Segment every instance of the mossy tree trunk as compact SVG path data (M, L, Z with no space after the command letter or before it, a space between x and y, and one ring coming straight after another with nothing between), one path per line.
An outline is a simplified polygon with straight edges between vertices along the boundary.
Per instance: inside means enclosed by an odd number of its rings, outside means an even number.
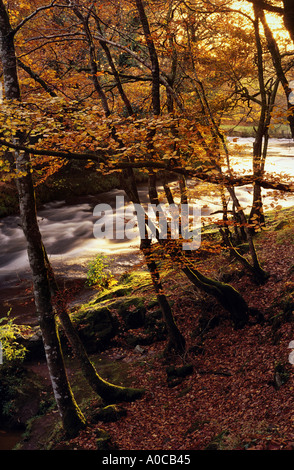
M32 272L35 304L43 340L47 363L55 399L57 404L62 421L64 429L69 436L75 436L85 426L85 420L75 400L67 377L53 308L50 287L50 283L45 261L45 254L37 221L35 203L34 191L30 171L29 156L23 153L15 152L16 169L25 175L16 179L17 190L18 189L20 213L22 226L27 243L27 248L30 267Z
M76 329L71 320L64 298L63 292L59 289L47 256L47 266L49 274L51 289L54 296L54 302L56 313L60 321L61 325L72 348L73 353L79 362L83 374L92 389L102 398L105 403L110 403L112 404L119 401L132 401L139 398L143 395L144 390L135 388L118 386L105 381L98 373L95 367L91 361L81 340Z
M79 361L82 372L92 389L102 398L105 403L111 404L122 401L130 402L139 398L143 395L144 391L143 389L139 389L115 385L108 382L101 378L92 362L90 360L77 332L72 323L67 311L64 309L59 312L59 319L75 355Z
M243 328L248 323L249 317L249 309L247 304L242 295L235 289L231 285L217 281L201 274L197 269L188 267L181 268L184 273L193 284L201 290L217 299L220 303L230 314L235 327L237 329Z

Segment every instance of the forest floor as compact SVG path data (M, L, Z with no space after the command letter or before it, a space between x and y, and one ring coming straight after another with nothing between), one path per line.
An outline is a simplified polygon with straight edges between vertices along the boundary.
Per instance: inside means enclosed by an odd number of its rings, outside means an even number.
M258 309L264 316L265 321L259 324L253 316L249 324L239 330L234 329L229 315L214 301L195 290L180 272L174 272L164 277L164 289L172 303L173 312L176 322L186 341L187 354L164 356L166 340L135 348L130 346L123 334L97 357L98 365L108 363L112 370L115 366L119 375L113 382L147 390L143 397L133 402L120 404L124 412L117 420L112 422L92 421L75 439L66 440L59 431L57 439L52 430L58 419L58 413L54 408L32 421L29 432L17 448L24 449L57 449L97 450L97 439L102 429L108 433L110 449L131 450L294 450L294 367L288 360L289 352L288 345L294 338L293 308L294 302L294 236L293 209L274 216L269 225L255 240L262 267L271 274L265 285L256 285L249 275L225 253L205 256L199 263L199 269L215 278L223 279L224 275L230 279L230 284L240 291L250 307ZM80 384L76 394L86 416L93 417L93 411L101 406L99 398L91 396ZM166 368L172 365L177 367L191 365L189 373L181 380L169 382ZM29 366L49 384L46 367L41 363L36 363ZM151 290L142 285L141 289L147 300ZM76 373L69 367L70 378ZM140 335L140 329L136 329L136 335Z

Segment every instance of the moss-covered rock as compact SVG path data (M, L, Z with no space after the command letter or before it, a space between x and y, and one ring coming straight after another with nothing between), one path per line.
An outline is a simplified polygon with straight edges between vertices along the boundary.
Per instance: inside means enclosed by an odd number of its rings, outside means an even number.
M110 340L116 335L118 328L117 322L107 306L102 306L102 307L90 305L88 308L83 307L73 315L73 321L84 344L88 352L94 352L105 349L109 343Z
M146 314L146 309L144 305L144 298L138 297L131 297L123 299L125 301L121 303L118 310L118 314L122 319L126 330L139 328L144 326Z
M122 286L118 285L111 288L112 289L105 290L96 298L94 302L95 304L103 302L107 300L111 300L122 297L127 296L131 293L131 288L127 286Z

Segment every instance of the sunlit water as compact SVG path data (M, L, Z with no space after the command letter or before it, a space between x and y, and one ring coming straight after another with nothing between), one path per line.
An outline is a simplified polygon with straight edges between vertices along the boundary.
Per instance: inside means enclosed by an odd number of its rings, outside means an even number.
M117 267L123 270L125 266L132 264L134 255L138 252L139 239L110 240L106 238L95 238L93 231L97 218L93 214L93 209L97 204L106 203L115 208L116 196L124 196L123 191L114 190L107 193L81 198L75 203L69 205L62 201L47 203L38 213L38 219L44 243L54 268L67 276L73 276L77 277L85 274L88 261L98 253L103 253L117 258ZM0 286L4 287L16 279L30 274L26 249L26 244L20 224L19 218L15 216L8 216L0 220ZM280 139L271 141L266 164L266 171L272 174L279 173L294 176L294 146L291 140ZM247 138L240 138L235 142L231 141L232 150L231 167L234 171L243 171L247 173L252 173L252 163L251 156L253 139ZM212 214L221 209L218 193L212 194L205 191L205 184L196 185L196 194L193 203L201 205L203 221ZM242 206L245 210L250 207L252 199L252 185L235 189ZM270 208L277 203L275 192L268 190L263 190L265 209ZM294 205L294 197L290 195L278 202L284 207ZM146 190L142 187L141 194L146 202ZM107 216L111 219L114 211L110 210ZM190 186L195 187L195 182L190 182Z
M128 258L138 247L138 241L125 239L119 240L103 238L96 238L93 233L95 224L100 218L93 215L93 211L96 205L106 203L115 208L116 196L124 196L123 191L114 190L110 192L78 199L75 204L67 204L63 201L57 201L46 204L38 212L38 220L42 238L51 262L53 266L70 276L78 277L85 272L87 264L97 253L115 256L119 254L121 264L127 263ZM29 273L26 243L20 223L19 217L9 216L0 220L0 283L2 284L18 277L22 277ZM112 220L114 211L105 211L104 216Z

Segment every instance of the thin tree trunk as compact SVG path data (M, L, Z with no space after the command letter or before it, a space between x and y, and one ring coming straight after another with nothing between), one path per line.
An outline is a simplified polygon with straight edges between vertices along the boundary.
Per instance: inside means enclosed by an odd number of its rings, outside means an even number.
M18 192L20 212L22 227L27 243L27 248L30 267L32 272L35 304L43 340L44 348L51 381L55 398L62 421L64 429L69 436L74 436L85 426L85 420L74 398L67 376L63 359L59 337L53 310L49 279L45 261L45 255L36 215L35 199L30 170L29 155L22 152L15 152L16 169L25 176L16 179L16 184Z
M252 259L253 271L255 279L258 283L262 284L268 279L269 275L261 266L257 255L252 235L248 226L245 214L242 210L239 210L240 206L238 199L233 188L227 188L232 198L238 213L240 216L243 227L246 234L246 237L249 247L250 254Z
M162 314L162 316L167 328L169 341L167 347L167 351L174 350L182 354L185 350L185 340L183 336L180 332L175 322L170 305L164 293L162 284L160 280L160 276L158 271L157 266L152 254L151 245L151 239L141 240L140 248L144 255L146 262L151 278L156 295Z
M117 70L111 54L107 44L105 41L101 40L99 42L105 53L107 59L110 66L117 85L118 90L123 101L125 105L129 116L132 116L134 113L130 102L122 86L119 74ZM96 14L94 16L95 18L97 29L100 35L103 36L100 24L99 19Z
M17 64L34 80L41 85L41 86L49 95L53 97L57 97L57 95L53 89L53 87L49 85L36 73L27 65L25 64L18 58L17 60Z
M168 350L172 349L172 348L180 352L184 352L185 348L185 340L178 328L174 320L171 308L164 292L156 262L152 253L151 240L147 238L147 232L146 235L146 239L141 241L140 247L144 255L151 277L156 294L169 335L169 341ZM158 194L156 186L156 176L152 171L149 175L149 197L150 203L157 207L160 210ZM165 217L164 216L163 212L159 216Z
M256 176L261 176L262 170L262 166L263 146L264 138L267 132L266 123L266 116L268 107L265 87L264 74L263 54L261 40L259 30L259 9L254 5L254 11L255 17L254 21L255 41L257 52L257 62L258 74L259 88L261 99L261 104L258 127L256 133L255 140L253 144L253 174ZM258 184L254 183L253 190L253 199L251 212L248 220L254 225L252 230L253 234L255 231L254 227L258 224L259 226L264 223L264 217L262 207L262 203L261 188Z
M164 294L159 274L156 263L152 257L151 242L147 237L146 231L146 238L141 240L140 248L144 256L151 278L153 285L169 335L169 340L168 349L172 348L180 352L184 352L185 348L185 340L176 326L168 300ZM136 0L136 4L143 30L148 49L152 67L152 106L154 116L159 116L161 111L160 102L160 77L159 64L157 54L149 26L149 25L142 0ZM154 173L149 173L149 195L151 203L158 205L158 201L155 183L156 178ZM152 159L154 149L152 140L156 131L152 130L148 133L147 142L147 147ZM140 200L137 194L132 193L127 196L135 196L131 200L135 203L140 204ZM135 184L134 175L129 175L133 187Z
M148 237L147 228L145 225L145 238L141 238L140 249L144 256L145 260L151 279L161 311L163 319L167 327L169 338L167 349L168 352L172 349L180 353L183 353L185 349L185 340L178 328L175 322L170 305L164 293L163 287L160 278L160 274L153 256L151 246L151 241ZM151 174L149 177L149 196L151 204L158 205L158 201L157 192L155 186L155 175ZM131 192L126 192L126 193L133 203L141 204L138 194L133 199L130 197L135 195ZM124 190L128 191L128 187ZM132 184L135 184L134 180Z
M89 49L91 75L95 91L96 91L99 97L106 117L110 116L110 110L108 104L107 98L99 82L98 77L99 70L98 70L95 51L95 47L89 25L89 17L84 17L79 10L77 6L73 6L73 10L78 19L82 22L84 29Z
M158 58L154 43L147 18L142 0L136 0L136 4L142 26L152 66L152 98L153 112L155 116L159 116L161 111L160 104L160 74Z
M42 240L37 221L35 196L31 173L30 158L28 153L16 150L14 156L16 171L22 176L16 177L16 184L19 200L19 204L22 227L27 243L27 249L30 267L32 272L35 304L40 326L53 391L64 429L69 436L74 436L85 426L85 420L75 400L67 377L53 310L50 288ZM14 45L14 36L7 11L2 0L0 0L0 23L1 59L4 79L5 99L10 100L20 101L21 97L17 71L17 64ZM17 142L20 136L16 138Z

